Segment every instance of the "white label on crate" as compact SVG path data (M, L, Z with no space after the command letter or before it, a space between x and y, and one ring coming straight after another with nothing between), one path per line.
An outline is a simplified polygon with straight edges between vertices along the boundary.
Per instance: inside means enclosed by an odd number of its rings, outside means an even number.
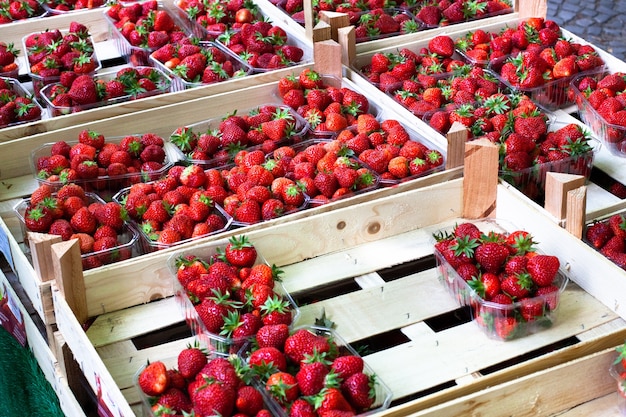
M4 229L0 228L0 250L4 255L10 267L14 270L16 270L15 269L12 257L9 239Z

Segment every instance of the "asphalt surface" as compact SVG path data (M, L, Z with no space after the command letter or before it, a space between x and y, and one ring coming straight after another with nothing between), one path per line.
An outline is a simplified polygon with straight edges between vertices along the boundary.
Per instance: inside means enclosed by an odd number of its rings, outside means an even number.
M622 60L626 60L626 0L548 0L547 18L554 21L569 31Z

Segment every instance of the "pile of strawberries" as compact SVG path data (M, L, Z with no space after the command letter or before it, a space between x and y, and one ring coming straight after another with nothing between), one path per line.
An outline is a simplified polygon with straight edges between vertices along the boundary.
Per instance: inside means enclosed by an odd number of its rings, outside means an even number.
M449 76L443 77L439 76L419 75L414 79L405 80L392 91L393 98L418 117L423 118L440 109L447 108L467 107L500 91L501 83L490 73L481 68L468 65L463 65L455 67Z
M96 8L103 7L107 3L103 0L49 0L42 2L54 13L61 13L74 10L79 10Z
M238 30L228 30L217 37L216 41L225 46L241 59L257 71L265 71L283 68L300 63L304 55L304 50L298 46L291 43L285 30L281 27L265 20L256 21L243 23Z
M22 90L17 80L10 78L4 78L0 77L0 128L16 123L32 121L40 119L42 115L42 110L33 97L27 94L25 89Z
M444 1L430 0L417 2L414 0L405 0L409 5L409 10L421 21L428 27L446 26L452 24L478 19L500 14L509 13L513 11L511 2L507 0L448 0Z
M39 16L43 15L45 11L37 0L2 0L0 3L0 24L4 24Z
M16 59L20 52L20 50L16 48L13 43L6 43L0 41L0 76L5 77L17 78L19 69L18 65L18 61Z
M136 67L127 66L112 73L95 75L79 74L72 72L66 72L62 74L58 82L45 87L40 93L52 108L52 116L76 112L98 106L112 104L124 100L132 100L166 92L171 88L171 80L157 68L140 66Z
M116 3L107 9L106 14L117 32L130 46L128 61L133 65L148 65L149 53L168 43L175 43L187 37L188 33L177 24L170 12L160 6L156 0L147 1L128 4Z
M391 185L431 173L436 170L443 169L444 159L441 152L412 137L403 125L395 119L387 119L380 121L372 114L366 113L358 116L356 126L339 132L333 142L316 146L322 147L327 151L335 149L338 155L356 158L361 161L379 177L381 185ZM302 155L297 155L291 163L295 177L302 181L303 166L314 165L318 173L328 169L315 158L311 159L311 153ZM369 175L360 179L363 184L357 187L351 186L356 190L373 187L375 182L369 183ZM338 178L338 184L342 184L344 180ZM337 175L341 170L336 173L332 170Z
M214 40L220 35L228 31L238 31L244 23L251 23L261 17L257 5L253 2L249 0L217 0L210 3L198 0L177 0L174 5L186 15L187 19L194 24L198 30L193 32L204 40Z
M377 52L372 55L369 62L358 68L362 75L381 90L387 92L392 92L401 87L404 81L410 80L421 84L422 76L436 76L452 72L455 67L463 66L464 62L455 57L455 47L452 38L446 35L434 36L429 42L428 46L417 51L407 48L402 48L397 52ZM424 83L432 86L437 80L430 77L425 79ZM408 91L413 91L413 88L407 88Z
M244 76L249 72L250 68L244 64L238 59L227 53L212 43L199 43L187 38L177 43L168 43L150 54L151 60L155 60L175 76L190 84L210 84Z
M137 223L151 250L166 248L192 238L198 238L224 230L229 224L228 220L220 209L215 206L224 198L223 189L219 189L219 194L215 193L211 183L210 177L206 175L202 168L196 165L191 165L187 167L179 166L172 167L165 176L152 182L134 184L127 190L120 195L116 197L125 209L130 219Z
M132 183L141 181L154 176L159 176L168 163L164 148L164 142L162 138L154 134L148 133L141 135L129 135L115 141L106 139L104 135L89 129L85 129L79 132L77 142L68 142L60 140L41 149L49 151L49 154L36 157L34 164L37 178L50 185L55 186L73 182L77 182L89 192L98 191L116 192Z
M177 353L175 366L168 367L163 361L158 360L150 362L141 370L137 382L142 394L149 398L144 398L146 405L154 416L177 416L190 415L203 416L218 415L222 417L241 416L272 417L272 412L268 409L267 398L250 378L250 373L240 357L221 355L203 348L197 340Z
M345 197L377 188L379 183L379 176L363 160L357 159L354 152L339 140L327 141L310 140L303 142L296 147L284 146L276 149L268 163L283 168L288 181L295 181L297 187L303 190L306 195L310 197L312 205L319 205ZM365 149L361 155L364 160L368 154ZM290 193L289 188L285 192ZM289 183L290 189L293 184Z
M532 17L521 21L516 27L506 27L497 32L490 32L480 29L469 31L464 35L454 39L456 48L467 60L476 65L487 67L490 62L499 60L509 55L516 55L521 52L530 49L536 49L553 48L561 39L561 28L556 22L537 17Z
M292 331L270 334L258 331L253 349L246 354L246 360L253 373L263 384L273 400L278 403L287 415L325 416L332 415L355 416L379 406L385 395L375 375L366 368L363 359L347 345L330 329L313 326L303 326Z
M34 76L37 85L33 86L36 92L44 85L59 79L60 75L65 72L71 72L77 74L93 74L100 67L89 32L86 26L76 21L71 21L68 32L62 32L57 29L34 33L26 36L23 42L29 66L29 73Z
M558 274L560 262L557 256L536 253L536 243L528 232L521 230L514 231L509 234L492 230L482 232L473 222L463 222L456 225L451 233L445 231L434 234L436 241L434 247L439 266L440 273L446 285L452 291L462 304L470 306L477 323L491 335L505 340L525 335L529 330L528 325L540 321L551 321L550 315L557 307L561 282ZM471 288L473 296L468 292Z
M405 10L397 8L375 8L356 14L355 31L356 43L392 36L418 32L422 28L412 15L408 14Z
M626 87L626 74L622 72L614 72L585 76L581 76L573 81L575 87L578 92L575 99L582 118L598 136L602 138L611 151L621 153L625 151L623 143L626 139ZM596 113L599 117L594 117Z
M217 349L232 353L237 352L259 332L271 331L277 328L283 329L289 328L297 314L297 308L279 284L282 271L275 266L270 266L259 257L256 248L245 235L231 237L226 245L218 247L214 253L209 256L186 254L177 258L175 263L177 280L181 287L177 294L186 307L186 316L198 318L190 324L197 334L208 334Z
M28 231L57 235L65 241L72 239L78 239L83 260L83 269L88 269L130 258L131 254L131 247L120 247L130 242L129 234L133 234L126 228L125 215L120 205L114 202L105 203L94 195L86 193L84 189L76 184L68 184L63 186L55 192L52 187L46 184L41 184L31 195L29 199L23 202L25 207L23 214L24 225Z
M587 226L585 233L585 238L588 244L589 244L622 269L626 269L626 217L622 212L611 216L607 219L602 221L596 221Z
M235 157L240 150L249 150L260 149L265 153L271 152L280 144L295 142L299 142L308 129L306 122L288 107L271 104L266 104L254 108L244 113L239 114L235 111L219 119L214 119L194 125L177 128L170 137L170 142L177 146L185 155L189 162L200 165L207 168L225 165L233 162Z
M314 70L309 68L302 70L299 74L282 77L278 83L278 94L282 99L283 103L293 109L309 123L310 127L316 135L328 137L348 127L356 124L356 120L359 115L370 112L370 103L364 95L348 87L335 86L342 81L338 79L326 78Z

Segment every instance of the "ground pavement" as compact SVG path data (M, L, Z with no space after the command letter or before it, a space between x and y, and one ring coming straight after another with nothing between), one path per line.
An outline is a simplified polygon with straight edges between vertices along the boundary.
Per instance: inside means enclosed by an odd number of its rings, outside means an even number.
M569 31L617 57L622 60L626 60L626 0L548 0L547 18L553 20Z

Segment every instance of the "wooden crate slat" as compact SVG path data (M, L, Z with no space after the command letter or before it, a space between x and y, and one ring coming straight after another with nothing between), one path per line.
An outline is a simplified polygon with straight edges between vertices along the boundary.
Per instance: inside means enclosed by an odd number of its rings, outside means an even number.
M552 328L509 342L492 342L475 323L469 322L408 343L366 356L367 362L392 389L395 395L400 397L444 383L516 357L576 334L579 330L597 326L612 319L614 315L606 315L606 307L580 289L573 290L568 288L562 295L556 324Z

